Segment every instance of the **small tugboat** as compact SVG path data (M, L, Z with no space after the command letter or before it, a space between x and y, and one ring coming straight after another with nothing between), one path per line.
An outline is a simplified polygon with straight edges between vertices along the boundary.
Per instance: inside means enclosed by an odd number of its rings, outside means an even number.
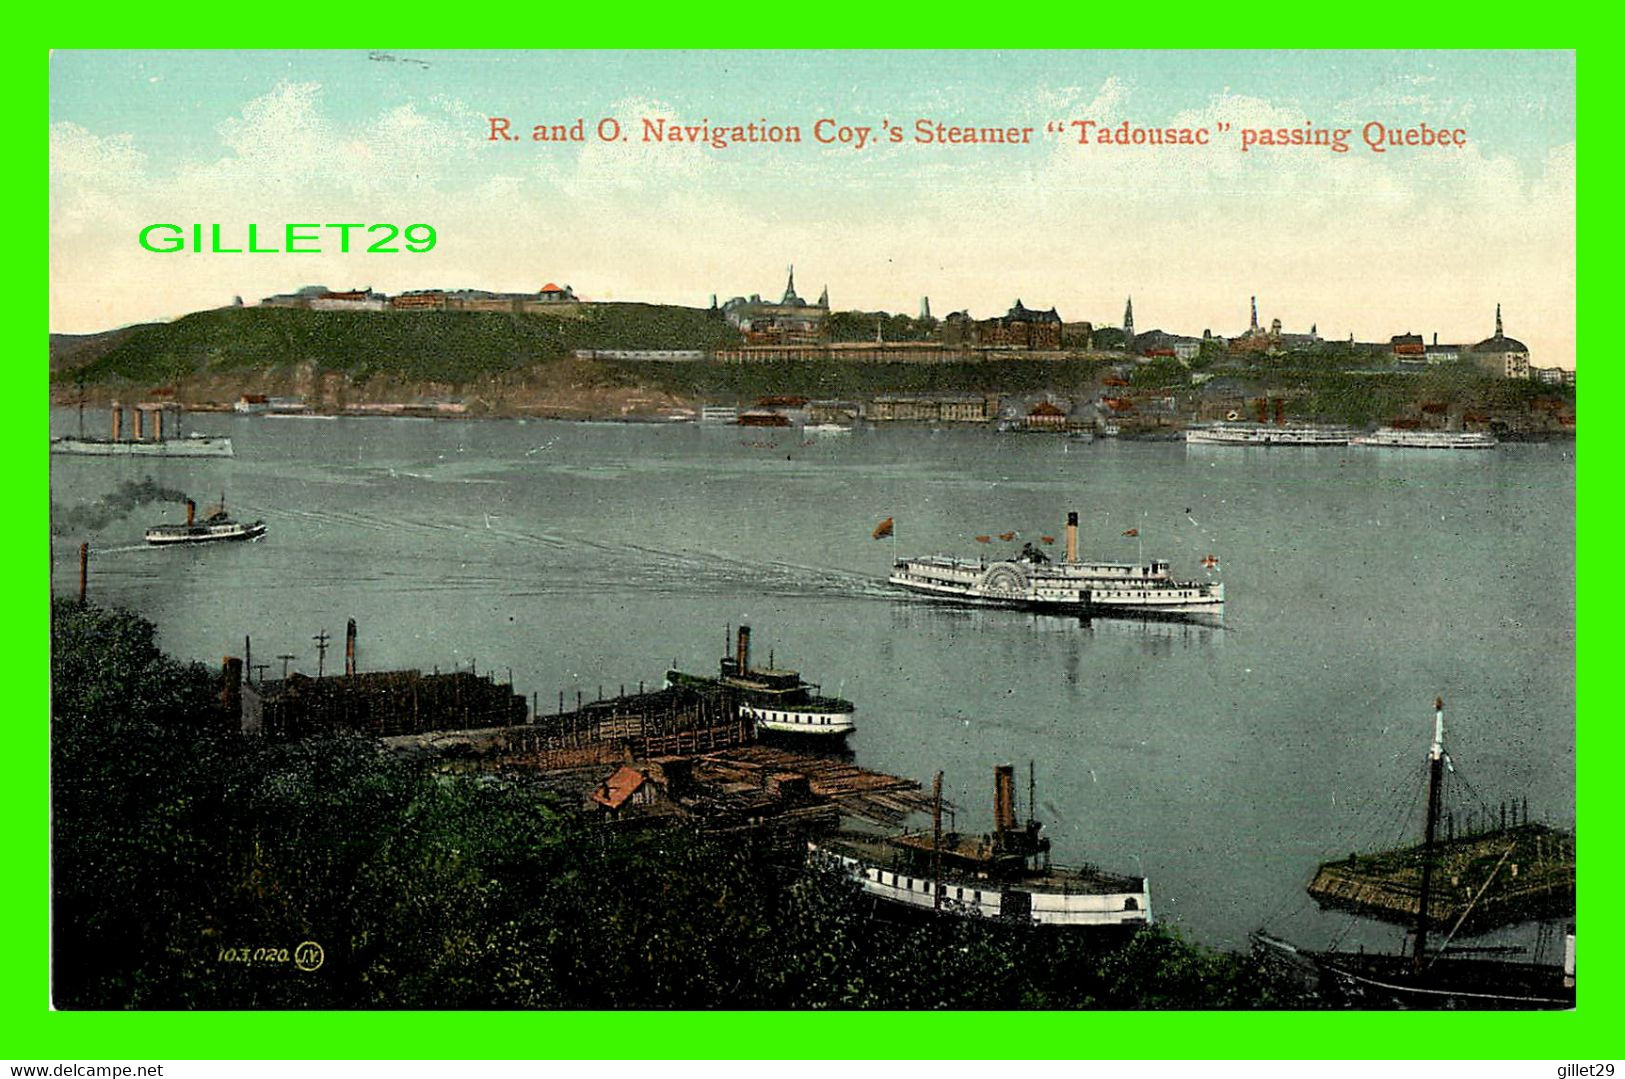
M1152 921L1148 882L1144 878L1113 874L1092 867L1072 868L1049 864L1049 839L1040 837L1041 824L1030 817L1024 828L1017 824L1012 765L995 766L994 833L978 837L942 832L940 772L933 788L932 831L889 836L846 829L809 842L809 851L843 867L868 895L895 908L964 917L993 919L1010 924L1103 929L1145 926Z
M1443 700L1436 700L1434 736L1428 755L1428 793L1423 842L1420 846L1321 864L1307 892L1322 906L1344 909L1377 920L1409 924L1410 951L1397 954L1304 950L1260 930L1252 935L1254 954L1275 968L1301 976L1305 984L1348 1005L1373 1008L1553 1010L1575 1007L1574 932L1572 923L1565 934L1562 966L1484 957L1495 949L1451 949L1455 937L1532 920L1548 921L1574 916L1574 836L1525 821L1507 826L1504 806L1500 826L1457 839L1451 817L1445 816L1446 837L1438 837L1445 770L1455 771L1444 750ZM1430 950L1431 934L1443 932L1443 942Z
M739 697L739 717L753 723L758 729L781 733L835 737L844 736L854 730L855 705L847 700L819 695L819 686L802 680L798 671L775 669L770 661L768 669L752 669L749 655L750 627L742 625L738 630L736 655L722 657L718 678L690 675L674 669L667 670L666 685L704 689L721 688L733 691Z
M936 599L976 604L1089 614L1187 618L1198 615L1223 613L1224 585L1216 581L1183 581L1172 578L1168 561L1154 560L1146 564L1083 562L1078 556L1078 513L1067 513L1065 561L1054 562L1043 551L1027 543L1018 557L990 562L926 556L896 560L888 580L891 585ZM1216 567L1218 559L1210 556L1202 561L1209 570Z
M266 533L266 525L262 519L247 523L234 521L226 511L224 495L214 512L201 520L197 520L195 501L186 499L187 519L185 525L160 525L147 529L144 540L150 545L189 544L257 539Z

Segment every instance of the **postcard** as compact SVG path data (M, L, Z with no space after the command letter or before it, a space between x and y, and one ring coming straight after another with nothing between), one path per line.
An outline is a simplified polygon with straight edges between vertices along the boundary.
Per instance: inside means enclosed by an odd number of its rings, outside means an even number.
M1575 57L1572 52L59 51L50 65L51 1005L63 1011L1082 1011L1573 1010L1577 1000L1575 734Z

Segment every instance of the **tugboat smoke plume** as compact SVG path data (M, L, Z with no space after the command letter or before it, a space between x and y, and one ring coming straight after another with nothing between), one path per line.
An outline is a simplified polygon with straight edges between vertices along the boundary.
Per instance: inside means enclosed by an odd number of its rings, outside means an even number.
M100 529L125 516L141 505L150 502L185 502L187 495L183 492L161 486L148 476L139 481L123 481L115 491L92 503L75 507L65 507L53 502L51 506L51 531L55 536Z

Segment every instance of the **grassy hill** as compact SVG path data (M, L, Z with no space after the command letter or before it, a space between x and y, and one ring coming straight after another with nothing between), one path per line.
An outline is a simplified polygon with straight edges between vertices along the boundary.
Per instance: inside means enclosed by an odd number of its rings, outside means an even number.
M155 324L138 324L93 334L49 334L50 371L54 372L63 371L73 371L92 362L121 344L137 333Z
M293 370L305 366L345 373L358 382L382 375L400 380L459 384L561 358L580 348L716 348L738 343L737 335L720 316L701 309L628 303L590 305L580 318L455 311L391 312L328 312L280 308L228 308L195 313L170 323L137 327L115 345L69 372L65 368L52 375L57 382L82 379L89 385L119 382L161 386L199 377Z

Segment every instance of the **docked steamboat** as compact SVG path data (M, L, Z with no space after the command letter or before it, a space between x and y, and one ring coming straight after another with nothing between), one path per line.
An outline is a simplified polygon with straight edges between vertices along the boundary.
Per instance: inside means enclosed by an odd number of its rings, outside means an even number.
M62 455L195 457L230 457L234 455L232 440L227 436L196 433L180 434L181 409L172 403L135 405L130 408L134 430L127 436L123 425L124 409L117 401L112 405L110 438L87 437L83 432L81 403L81 431L76 435L55 437L50 440L50 453ZM166 414L172 415L167 437L164 418Z
M866 895L898 912L990 919L1007 924L1103 929L1140 927L1152 921L1149 888L1146 878L1110 873L1091 866L1071 867L1050 864L1050 841L1040 835L1042 825L1030 816L1024 827L1017 821L1012 766L995 766L994 832L973 837L941 829L941 773L936 777L932 831L884 836L848 828L808 842L810 853L846 871Z
M1191 426L1185 430L1185 441L1189 444L1257 446L1341 446L1349 444L1356 434L1352 428L1309 424L1280 424L1221 422L1207 425Z
M1086 562L1078 558L1078 513L1067 513L1065 561L1057 562L1028 542L1014 559L972 561L937 555L898 559L887 581L895 587L936 599L964 603L1083 614L1181 618L1222 614L1224 594L1223 582L1174 579L1168 561L1155 559L1144 563ZM1203 563L1211 569L1218 561L1210 556Z
M851 733L855 728L855 706L850 700L822 695L818 685L803 680L798 670L776 669L771 659L766 669L752 667L750 660L750 627L742 625L738 628L735 654L720 659L718 678L687 674L674 668L666 671L666 686L683 686L702 689L723 689L733 692L738 700L738 715L758 729L780 733L835 738Z
M1486 432L1416 430L1392 427L1381 427L1369 434L1359 435L1352 439L1352 445L1407 449L1493 449L1498 445L1498 441L1493 434Z

